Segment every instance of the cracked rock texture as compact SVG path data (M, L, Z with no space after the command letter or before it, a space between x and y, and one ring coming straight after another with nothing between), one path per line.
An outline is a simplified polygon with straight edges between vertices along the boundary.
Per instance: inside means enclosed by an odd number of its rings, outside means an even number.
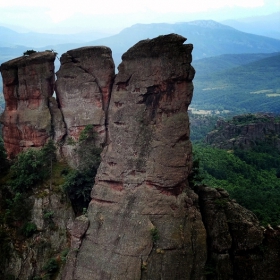
M59 105L63 115L67 130L67 139L71 138L76 142L79 138L80 132L84 129L86 125L93 125L99 136L98 142L103 145L106 141L106 117L113 80L115 76L115 66L112 57L111 49L107 47L83 47L66 52L61 57L61 67L57 73L56 92ZM64 155L68 158L72 157L71 150L71 145L64 145L63 150Z
M51 136L51 115L49 109L49 98L53 95L54 87L54 66L55 54L52 52L41 52L32 54L29 56L23 56L7 62L1 65L1 72L3 80L3 92L6 104L5 110L1 118L3 126L3 138L8 157L13 158L21 151L29 147L42 147Z
M257 280L266 279L278 279L280 271L279 265L280 257L279 253L280 243L280 228L273 229L270 225L265 229L259 225L259 222L254 214L230 199L228 193L224 190L201 186L195 188L199 198L201 212L207 233L208 247L208 259L205 268L205 274L207 274L209 279L231 279L246 280L253 279Z
M190 64L192 45L183 43L186 39L178 35L172 34L149 40L141 41L124 54L113 87L108 116L108 137L109 143L104 149L101 162L96 179L96 183L92 191L92 199L88 211L90 224L77 256L75 272L72 279L185 279L201 279L207 255L206 248L206 233L198 207L197 195L189 188L187 180L192 165L191 146L189 138L189 125L187 109L192 97L194 70Z

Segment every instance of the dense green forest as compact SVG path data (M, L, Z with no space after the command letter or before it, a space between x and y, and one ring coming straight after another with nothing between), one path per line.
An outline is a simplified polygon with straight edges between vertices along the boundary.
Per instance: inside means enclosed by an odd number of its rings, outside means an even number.
M259 146L253 149L245 151L241 150L229 151L223 150L200 144L194 144L194 155L199 164L198 181L212 187L220 187L226 189L232 198L236 199L238 203L255 213L263 225L270 223L275 226L280 224L280 152L274 149L272 150L267 146Z
M195 178L195 184L204 184L213 187L220 187L226 189L229 193L232 199L236 199L238 203L255 213L263 225L270 224L275 226L280 224L280 151L268 144L262 143L258 143L250 149L237 149L228 151L212 147L206 144L203 140L207 133L214 128L218 116L210 116L190 115L191 127L191 132L193 143Z

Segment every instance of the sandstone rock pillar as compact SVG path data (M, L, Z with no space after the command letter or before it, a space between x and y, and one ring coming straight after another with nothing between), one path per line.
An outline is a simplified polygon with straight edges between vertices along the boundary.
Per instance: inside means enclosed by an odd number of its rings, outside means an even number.
M87 212L90 224L78 253L73 279L85 280L94 279L169 279L204 279L203 270L206 259L206 234L199 211L197 196L188 185L188 178L192 163L192 151L189 136L189 122L187 110L192 98L194 70L191 65L192 44L184 44L185 38L175 34L171 34L150 40L140 41L123 55L113 87L108 116L108 144L103 150L101 163L92 192L92 199Z
M115 66L112 57L112 53L109 47L97 46L99 47L85 47L67 51L61 57L61 67L57 73L56 92L59 105L63 115L67 130L67 140L64 146L64 153L67 158L71 158L71 145L66 144L70 142L77 141L82 130L88 125L92 125L99 135L98 144L104 144L106 140L106 117L113 80L115 76Z
M47 52L37 52L27 56L23 56L1 64L1 72L3 80L3 92L6 103L6 107L1 119L3 126L3 137L6 150L9 157L12 158L25 148L32 147L42 147L50 137L52 132L51 123L51 115L48 107L49 99L53 94L54 88L54 67L55 53L46 51Z

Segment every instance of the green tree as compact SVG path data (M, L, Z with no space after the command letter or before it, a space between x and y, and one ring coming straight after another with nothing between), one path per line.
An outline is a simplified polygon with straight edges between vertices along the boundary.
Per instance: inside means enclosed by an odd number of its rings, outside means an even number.
M199 159L199 175L201 178L201 183L213 187L220 187L226 189L232 198L236 199L238 203L255 213L260 220L265 225L268 223L275 225L280 224L280 181L277 175L277 166L280 156L277 152L272 157L272 153L256 152L254 147L252 150L231 152L204 145L194 145L194 153Z
M74 210L76 214L82 214L84 208L87 208L90 201L90 195L92 188L94 184L95 177L100 163L101 157L100 159L101 148L96 147L97 135L92 125L87 125L81 133L79 139L78 143L77 152L79 160L79 164L77 170L73 170L66 176L66 180L63 186L71 201Z
M49 141L41 150L30 149L19 154L11 167L11 172L12 176L11 185L14 191L19 192L23 192L31 190L35 185L52 176L52 169L53 163L56 159L55 148L53 141Z

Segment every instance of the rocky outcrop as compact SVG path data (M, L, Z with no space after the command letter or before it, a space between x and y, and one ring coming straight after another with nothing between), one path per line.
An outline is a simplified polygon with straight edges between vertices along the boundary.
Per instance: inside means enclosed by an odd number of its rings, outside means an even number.
M27 236L24 240L23 236L15 234L12 230L11 237L13 241L13 250L4 275L13 275L15 278L7 278L0 273L0 279L49 279L49 273L56 274L56 279L61 279L61 274L59 268L63 263L68 251L69 244L67 227L71 227L74 219L74 214L70 205L63 192L51 192L48 188L44 189L41 185L41 189L37 190L35 194L29 198L28 203L31 209L31 222L28 224L35 226L36 230L32 236Z
M226 149L242 148L243 149L250 148L254 146L259 142L263 142L273 146L279 150L280 150L280 124L279 117L275 117L271 115L267 114L249 114L232 117L234 119L227 121L220 119L216 125L216 129L207 134L206 138L206 142L211 145L219 148Z
M2 64L1 69L4 87L3 92L6 104L5 110L2 116L1 121L3 125L3 137L8 156L13 157L23 150L29 147L42 147L51 136L52 127L51 126L51 115L48 107L49 99L53 94L54 88L54 66L55 54L52 52L43 52L39 53L34 53L28 56L20 57Z
M113 80L115 75L115 66L112 57L112 53L110 49L106 47L85 47L69 51L61 56L61 67L57 73L56 90L57 98L66 124L68 137L72 137L74 140L78 140L80 133L86 125L90 124L94 126L100 137L99 142L104 144L106 140L106 129L105 125L106 117L106 113L108 108Z
M201 279L206 258L206 233L198 207L198 198L188 185L187 178L191 170L192 160L187 109L192 97L194 70L190 64L192 45L184 45L185 38L174 34L150 40L141 41L124 54L113 87L108 116L109 123L108 132L109 143L104 149L88 211L90 225L77 256L76 266L73 279L190 279Z
M199 197L199 201L201 212L207 233L208 245L208 259L205 268L205 274L207 274L209 279L253 279L257 280L266 279L278 279L280 270L278 265L280 260L279 252L280 240L280 229L274 229L269 226L266 229L260 226L256 217L253 213L242 207L234 201L229 199L229 195L225 190L212 188L203 186L200 186L195 189Z

